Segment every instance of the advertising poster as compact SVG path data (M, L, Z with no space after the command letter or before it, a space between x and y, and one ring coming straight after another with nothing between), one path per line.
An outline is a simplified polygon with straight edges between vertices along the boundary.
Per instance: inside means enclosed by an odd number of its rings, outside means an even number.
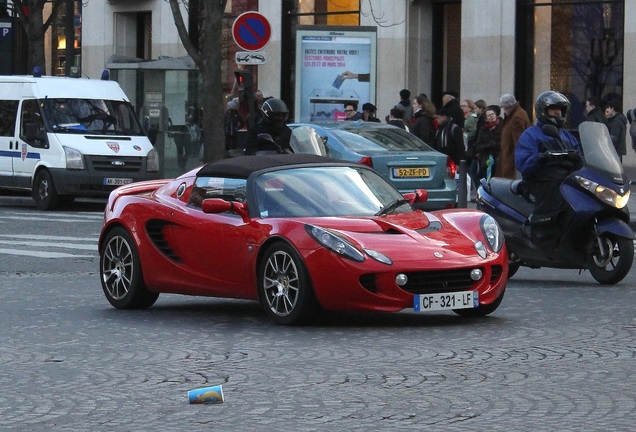
M370 102L375 104L376 60L376 32L374 27L306 26L298 26L296 36L296 71L295 122L309 122L335 120L341 120L345 118L344 104L351 101L358 102L358 112L364 103Z

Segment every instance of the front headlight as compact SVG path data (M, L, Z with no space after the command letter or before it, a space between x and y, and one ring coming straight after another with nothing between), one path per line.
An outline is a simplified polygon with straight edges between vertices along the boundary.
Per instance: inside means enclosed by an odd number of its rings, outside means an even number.
M147 172L155 172L159 171L159 156L158 152L155 148L151 149L147 155L147 157L146 168Z
M602 201L611 206L620 209L626 206L629 200L630 194L630 189L623 195L618 194L617 192L609 188L603 186L586 178L577 175L575 177L580 186L589 191Z
M494 218L486 214L481 217L480 222L482 232L487 242L490 247L494 252L498 252L502 249L504 242L504 237L503 233Z
M81 153L75 149L63 146L65 154L66 164L66 169L82 170L84 167L83 157Z
M305 228L308 234L315 240L323 246L343 257L359 262L363 262L365 258L364 254L348 241L339 235L326 229L325 229L311 225L305 225Z

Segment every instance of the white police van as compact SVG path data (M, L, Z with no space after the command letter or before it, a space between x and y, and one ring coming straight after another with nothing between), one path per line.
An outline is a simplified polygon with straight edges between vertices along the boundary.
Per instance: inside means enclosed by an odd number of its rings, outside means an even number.
M115 187L137 181L159 178L159 156L145 134L126 95L115 81L75 78L19 76L0 76L0 189L8 189L30 191L38 207L43 210L54 209L60 202L71 203L75 197L106 197Z

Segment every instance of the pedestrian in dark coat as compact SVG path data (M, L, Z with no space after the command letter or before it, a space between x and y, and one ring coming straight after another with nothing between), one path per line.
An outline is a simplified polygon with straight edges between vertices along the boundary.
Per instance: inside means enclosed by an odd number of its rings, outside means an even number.
M456 125L463 129L465 116L458 99L459 96L458 93L452 90L448 90L443 93L442 100L442 108L446 109L450 114L454 121Z
M402 89L399 93L400 97L400 101L393 108L398 108L402 110L404 114L403 120L407 126L410 126L413 115L413 111L411 101L410 99L411 93L408 89Z
M416 96L413 100L412 106L414 111L412 124L409 129L412 133L423 141L430 144L433 140L435 136L435 130L434 126L435 112L434 106L428 99L424 99L420 96Z
M586 121L598 122L606 125L606 127L608 123L604 114L600 100L596 97L590 97L586 99L585 111L586 109Z
M500 153L500 142L503 125L500 119L494 110L487 108L485 112L486 121L478 133L477 139L475 143L475 158L478 163L478 177L489 179L494 174L494 170Z
M390 115L386 118L388 124L404 129L409 132L409 128L406 125L403 119L404 113L402 109L396 108L392 108L390 111Z
M464 142L462 129L455 123L449 110L442 108L436 112L436 118L438 126L434 141L430 145L437 150L449 156L458 167L460 162L465 156Z
M613 144L622 163L622 158L626 153L627 118L622 113L622 106L620 102L615 100L610 100L607 104L605 110L605 115L608 121L608 127Z

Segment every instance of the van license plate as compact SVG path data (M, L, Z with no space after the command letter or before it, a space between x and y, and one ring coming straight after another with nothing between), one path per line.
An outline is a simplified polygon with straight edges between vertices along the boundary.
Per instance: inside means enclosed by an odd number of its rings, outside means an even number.
M129 184L133 182L133 178L104 178L104 185L115 186L119 186Z

